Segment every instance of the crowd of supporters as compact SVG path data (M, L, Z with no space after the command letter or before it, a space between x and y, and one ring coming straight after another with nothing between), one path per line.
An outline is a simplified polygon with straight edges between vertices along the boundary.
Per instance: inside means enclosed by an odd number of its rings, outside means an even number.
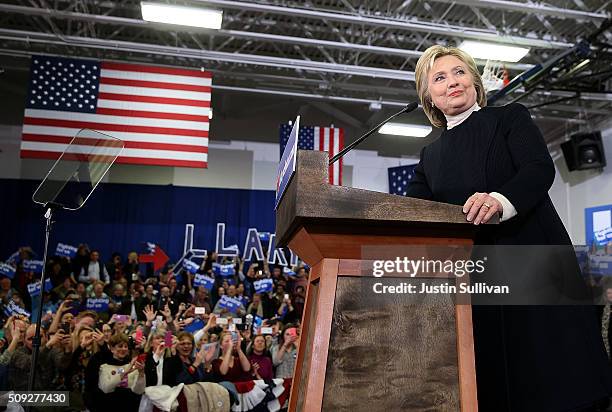
M42 296L42 338L34 388L38 390L69 391L71 411L107 411L118 407L122 410L182 410L209 410L203 404L223 406L215 410L276 410L285 407L295 365L308 275L307 268L300 266L287 270L280 266L269 267L266 261L244 263L238 256L220 258L210 252L197 271L173 271L170 266L157 272L139 262L137 252L128 253L126 260L116 253L105 263L99 252L81 244L74 258L52 256L46 263L46 272L51 281L38 289ZM32 285L38 281L38 274L25 268L22 263L32 259L30 248L21 248L11 262L15 270L14 275L0 277L0 299L2 303L3 336L0 340L0 390L24 391L28 387L39 298ZM215 280L212 285L198 286L194 280L200 273ZM271 278L271 290L256 289L256 281ZM231 265L232 271L221 276L214 269L215 264ZM248 397L257 390L265 395ZM238 304L224 305L227 298Z

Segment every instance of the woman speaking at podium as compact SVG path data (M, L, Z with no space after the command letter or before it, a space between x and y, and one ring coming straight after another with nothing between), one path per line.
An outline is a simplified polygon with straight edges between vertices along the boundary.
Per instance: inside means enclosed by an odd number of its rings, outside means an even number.
M423 109L433 125L443 129L440 138L423 149L407 196L461 205L468 221L476 225L484 224L494 215L499 215L500 223L479 231L487 236L477 235L476 243L494 245L571 245L571 241L548 195L555 176L554 165L542 136L526 108L518 103L500 107L486 107L486 95L481 78L473 59L460 49L433 45L423 53L416 66L416 87ZM574 411L593 411L612 394L612 376L597 323L594 308L582 306L473 306L473 312L479 412Z

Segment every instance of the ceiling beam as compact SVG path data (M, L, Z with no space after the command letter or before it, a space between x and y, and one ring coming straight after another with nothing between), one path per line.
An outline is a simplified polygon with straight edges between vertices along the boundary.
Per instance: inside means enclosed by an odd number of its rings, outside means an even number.
M411 19L409 21L397 19L373 17L303 8L297 8L267 4L230 0L193 0L199 4L205 4L223 8L245 10L321 20L339 21L352 24L365 25L403 30L416 31L447 36L488 41L496 43L506 43L514 45L521 45L540 48L566 48L573 47L573 43L528 37L508 36L501 32L470 27L457 26L440 23L424 22Z
M93 49L100 49L148 54L155 53L166 56L190 58L212 61L216 61L273 67L307 71L390 79L409 81L415 81L414 71L406 71L364 66L360 66L294 59L260 55L222 52L152 44L100 39L87 37L67 36L58 37L51 34L17 30L0 29L0 39L28 43L50 44Z
M445 3L452 3L471 6L479 8L484 8L500 10L506 10L524 13L552 16L565 19L573 19L583 21L592 21L601 23L611 17L609 13L584 11L573 9L561 8L547 5L543 3L531 2L520 2L504 0L430 0Z

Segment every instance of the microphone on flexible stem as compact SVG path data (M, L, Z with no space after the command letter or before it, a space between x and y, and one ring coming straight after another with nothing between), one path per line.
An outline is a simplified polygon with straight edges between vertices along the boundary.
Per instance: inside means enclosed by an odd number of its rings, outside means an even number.
M412 102L407 105L400 111L394 114L385 120L380 123L372 129L338 153L329 160L329 165L331 165L341 158L345 154L375 132L381 127L385 124L401 114L410 112L414 110L418 107L418 103Z

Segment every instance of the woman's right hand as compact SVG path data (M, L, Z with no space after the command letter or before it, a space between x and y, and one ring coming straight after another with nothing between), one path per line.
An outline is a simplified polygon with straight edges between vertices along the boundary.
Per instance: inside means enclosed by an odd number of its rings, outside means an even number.
M156 313L152 305L148 305L144 308L143 312L145 315L147 322L152 322L156 317Z

